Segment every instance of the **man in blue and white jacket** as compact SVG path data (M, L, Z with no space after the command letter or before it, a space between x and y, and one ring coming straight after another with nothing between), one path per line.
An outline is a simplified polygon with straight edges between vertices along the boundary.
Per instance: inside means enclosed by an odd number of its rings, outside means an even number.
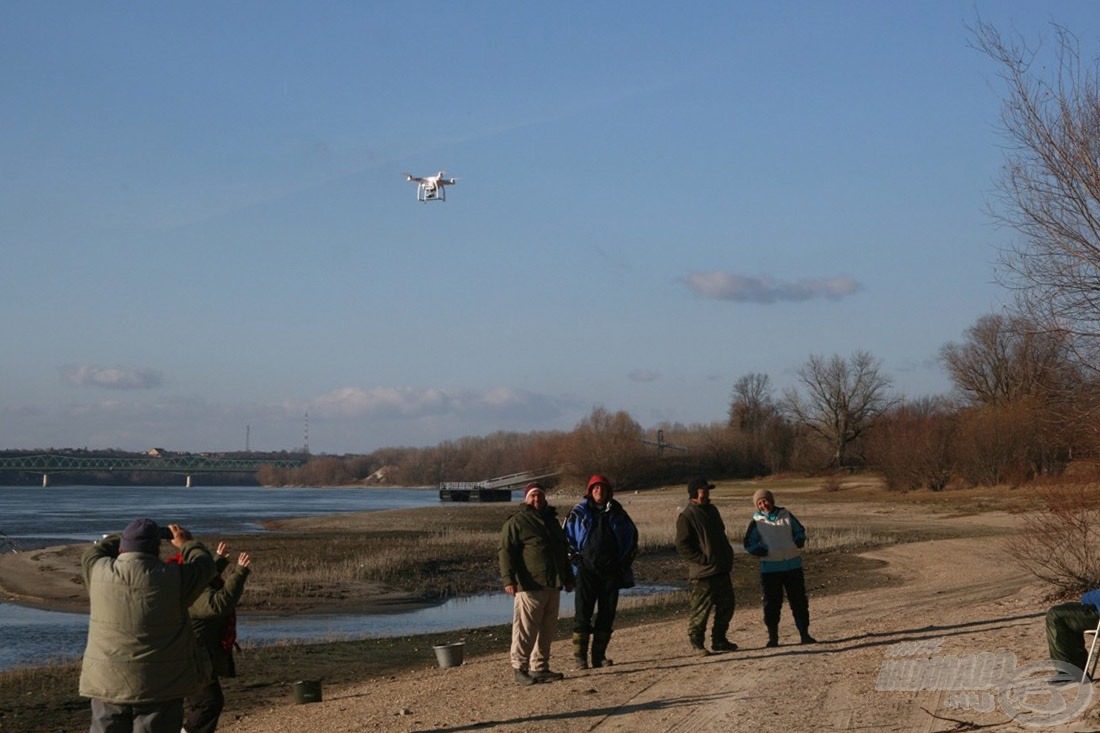
M577 670L611 665L605 653L613 631L620 589L634 587L632 563L638 551L638 530L621 504L613 498L612 482L601 473L592 476L587 485L585 498L573 508L565 521L563 529L569 546L570 558L576 566L576 584L573 641L574 656ZM591 642L591 663L588 657L590 638Z
M802 644L817 643L809 633L809 610L802 565L801 550L806 540L806 531L802 524L785 508L775 506L774 494L762 489L755 492L753 498L756 510L749 524L743 540L746 551L760 558L761 585L763 591L764 619L768 632L767 647L778 647L778 626L785 592Z

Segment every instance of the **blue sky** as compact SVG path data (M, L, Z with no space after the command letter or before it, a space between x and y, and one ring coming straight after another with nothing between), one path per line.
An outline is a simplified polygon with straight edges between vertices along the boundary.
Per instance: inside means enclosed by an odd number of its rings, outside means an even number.
M1049 46L1052 21L1077 32L1086 57L1096 56L1100 4L1088 2L554 3L148 3L6 2L0 6L0 303L0 447L240 450L273 450L302 446L306 411L313 452L360 452L507 430L567 430L596 406L628 411L643 425L722 421L736 378L764 371L782 391L811 354L873 352L901 394L912 397L949 391L938 349L1010 298L993 282L997 247L1012 240L986 213L1004 154L996 128L1003 90L992 63L968 45L976 16ZM460 179L444 203L419 204L402 173L429 174L442 168Z

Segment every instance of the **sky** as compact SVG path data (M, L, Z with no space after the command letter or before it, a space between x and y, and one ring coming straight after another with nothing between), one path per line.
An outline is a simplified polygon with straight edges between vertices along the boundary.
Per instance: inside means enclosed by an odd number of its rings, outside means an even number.
M996 254L1014 235L995 225L989 211L1006 150L998 125L1005 89L992 62L971 46L977 18L1050 49L1054 22L1075 32L1088 59L1100 52L1100 3L1059 1L792 2L322 3L10 2L0 5L0 448L162 448L181 451L294 450L307 442L312 453L363 453L387 446L420 446L498 431L569 430L596 407L629 412L643 427L724 421L734 381L751 371L768 374L779 397L811 355L873 353L899 396L913 398L951 391L938 352L984 315L1002 310L1011 297L995 280ZM443 202L420 203L403 174L428 175L442 169L458 179Z

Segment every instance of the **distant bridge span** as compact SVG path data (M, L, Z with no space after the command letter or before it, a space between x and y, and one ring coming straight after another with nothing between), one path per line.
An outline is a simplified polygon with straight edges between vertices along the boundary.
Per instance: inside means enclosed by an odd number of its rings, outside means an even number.
M19 471L43 474L43 487L48 486L49 474L62 472L117 471L122 472L141 471L178 474L186 476L186 486L190 487L192 474L230 473L234 472L247 473L255 472L263 466L290 468L302 466L304 462L299 459L261 459L223 458L191 455L126 457L102 456L78 456L59 454L39 454L30 456L0 457L0 471Z

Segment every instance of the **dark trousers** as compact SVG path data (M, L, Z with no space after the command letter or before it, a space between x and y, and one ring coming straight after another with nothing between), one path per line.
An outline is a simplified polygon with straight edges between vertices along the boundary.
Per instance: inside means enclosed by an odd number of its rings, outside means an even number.
M574 632L581 634L593 634L610 636L617 611L619 595L619 579L605 579L596 573L581 567L577 575L574 599L575 603Z
M183 707L181 699L152 703L130 705L126 704L114 704L96 699L91 699L91 720L90 733L179 733L183 722Z
M712 631L712 640L724 640L734 613L735 605L735 596L730 573L721 573L717 575L696 579L693 583L689 621L689 638L702 645L705 636L707 621L712 609L714 613L714 621Z
M196 694L185 699L184 708L185 714L183 726L188 733L214 733L221 713L224 707L224 695L218 677L215 676L211 681Z
M763 592L764 621L770 632L778 629L783 601L785 593L799 633L806 633L809 626L809 609L802 567L792 570L761 573L761 584Z
M1052 660L1066 662L1073 665L1083 671L1087 660L1087 653L1084 642L1084 631L1096 629L1100 619L1100 614L1094 606L1077 602L1070 602L1053 606L1046 613L1046 631L1049 653Z

